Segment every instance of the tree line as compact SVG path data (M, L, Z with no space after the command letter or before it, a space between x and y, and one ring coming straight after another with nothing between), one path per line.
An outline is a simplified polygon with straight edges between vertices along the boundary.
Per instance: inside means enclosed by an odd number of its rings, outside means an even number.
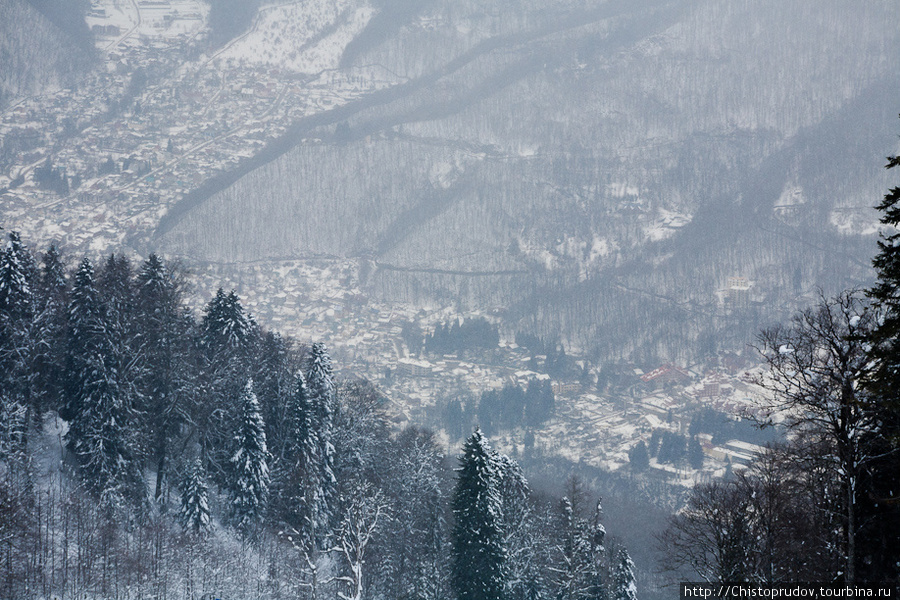
M628 599L635 598L634 566L623 547L605 540L599 505L588 508L583 489L575 479L561 500L533 494L517 463L492 449L479 429L469 437L455 465L429 431L413 428L391 432L378 390L362 379L336 379L329 353L321 342L306 346L259 326L234 293L219 289L197 317L184 302L188 281L181 269L153 254L139 265L115 253L98 265L85 256L73 268L54 245L36 257L13 231L0 257L0 593L11 598L196 598L209 593L220 597L293 598Z

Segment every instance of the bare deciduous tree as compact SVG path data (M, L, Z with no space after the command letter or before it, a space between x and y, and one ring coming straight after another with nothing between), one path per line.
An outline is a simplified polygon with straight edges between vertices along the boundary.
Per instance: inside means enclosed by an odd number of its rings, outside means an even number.
M799 435L818 440L831 451L828 459L840 488L840 500L836 503L842 535L840 553L844 572L837 574L849 582L855 582L856 540L859 527L857 509L860 476L869 456L863 443L864 435L876 428L870 398L861 385L870 366L868 339L876 317L861 294L851 290L831 299L820 298L818 305L798 313L789 325L767 329L760 334L760 350L769 368L768 376L761 378L760 383L775 394L769 413L783 415L787 426Z

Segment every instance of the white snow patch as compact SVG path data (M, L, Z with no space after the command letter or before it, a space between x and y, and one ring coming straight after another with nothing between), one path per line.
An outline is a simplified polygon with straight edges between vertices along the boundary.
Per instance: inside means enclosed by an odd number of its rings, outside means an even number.
M879 233L879 225L874 214L874 210L868 207L862 208L845 207L833 209L829 216L829 222L833 226L843 235L856 235L873 236Z
M440 162L432 165L429 172L429 180L434 187L442 189L448 189L452 184L456 178L457 170L455 166L448 162Z
M366 25L375 12L374 8L354 0L301 0L291 3L265 7L261 9L252 29L218 56L224 58L277 66L304 73L317 73L323 70L336 68L347 45Z
M679 229L690 223L692 216L663 209L658 210L659 217L657 219L644 228L644 233L648 240L653 241L659 241L670 237Z

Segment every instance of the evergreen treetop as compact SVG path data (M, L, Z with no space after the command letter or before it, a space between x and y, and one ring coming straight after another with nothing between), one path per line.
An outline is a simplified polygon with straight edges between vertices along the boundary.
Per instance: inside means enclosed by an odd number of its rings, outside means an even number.
M452 582L459 600L501 600L505 586L504 575L504 563L506 559L506 550L503 545L502 521L503 517L500 487L501 473L492 452L479 428L464 444L453 502L455 520L453 540L453 565Z

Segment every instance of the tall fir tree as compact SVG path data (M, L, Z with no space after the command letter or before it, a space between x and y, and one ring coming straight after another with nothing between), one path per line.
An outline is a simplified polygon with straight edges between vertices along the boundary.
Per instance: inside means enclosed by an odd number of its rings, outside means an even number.
M146 423L146 444L157 473L154 497L159 503L163 498L170 455L170 445L179 428L186 420L188 409L187 402L192 381L188 370L190 366L190 349L183 332L193 330L194 320L181 311L181 288L176 278L157 255L151 254L143 264L136 279L135 323L139 323L142 364L139 381Z
M24 406L28 411L33 409L33 373L32 366L35 347L33 338L35 268L30 252L23 244L17 232L11 232L5 248L0 254L0 386L7 401Z
M65 272L65 265L59 251L55 245L50 245L43 256L43 265L39 278L39 290L36 311L33 361L35 405L38 414L42 414L49 409L59 409L64 393L65 369L66 322L69 290Z
M66 436L67 444L79 461L84 482L99 498L104 506L115 507L124 501L133 506L141 505L146 491L141 469L134 452L135 419L126 384L121 380L122 368L120 351L114 346L115 338L111 335L104 308L94 282L93 266L86 257L76 274L69 311L69 339L67 369L67 401L62 416L70 422Z
M612 600L637 600L637 590L635 582L634 565L627 551L628 550L622 549L619 554L617 565L614 578L614 587L612 596Z
M453 531L452 570L452 584L459 600L499 600L503 597L506 586L504 575L507 553L503 543L501 481L499 467L489 446L480 430L476 429L464 445L452 504L455 521Z
M252 534L254 529L262 520L266 506L269 484L269 473L268 469L269 455L267 447L264 423L258 401L254 392L252 380L248 380L238 403L241 412L238 421L238 428L233 439L233 453L230 460L230 470L229 493L231 519L236 528L246 535Z
M307 361L306 376L307 388L313 415L313 425L318 445L317 449L319 498L315 501L318 505L316 509L316 528L318 538L328 533L334 524L335 512L337 501L337 481L334 471L334 459L335 451L333 439L333 426L335 414L337 408L332 363L324 343L313 343Z
M327 513L321 484L320 447L315 410L303 372L298 372L295 377L293 388L286 407L286 437L279 463L276 504L279 517L296 532L296 541L311 549L327 524L325 517Z
M865 435L863 443L870 447L874 458L862 475L859 513L864 526L860 532L860 574L863 579L878 581L900 581L900 536L894 535L900 528L900 231L900 185L889 190L877 208L882 212L881 221L887 228L878 244L879 251L873 261L877 274L877 284L868 291L879 312L880 320L874 332L871 356L876 368L865 384L878 400L871 406L880 428ZM885 168L890 169L900 166L900 156L888 156Z
M196 427L201 446L201 454L206 462L209 474L220 485L225 485L229 458L227 454L231 432L240 425L234 421L241 409L233 403L241 396L242 390L251 374L252 350L254 346L255 328L251 319L245 314L237 296L233 291L226 295L220 287L214 298L208 303L200 325L198 358L199 362L195 396L198 400L192 407L192 420Z
M203 534L210 528L210 513L208 491L208 486L206 482L206 475L202 459L198 457L195 461L183 485L180 518L184 530L196 534Z

